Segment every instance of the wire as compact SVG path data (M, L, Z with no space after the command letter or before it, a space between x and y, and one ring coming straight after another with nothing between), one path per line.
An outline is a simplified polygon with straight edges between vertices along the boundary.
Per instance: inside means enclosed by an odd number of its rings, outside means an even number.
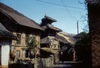
M77 0L79 4L86 4L84 3L79 0Z
M64 0L60 0L61 2L64 6L63 6L66 10L69 15L70 16L77 21L78 21L71 13L65 5L66 4L62 1Z
M79 33L79 30L78 21L71 13L68 9L68 8L64 6L64 7L71 18L76 20L77 22L77 33ZM62 0L60 0L63 5L65 5L65 2ZM74 26L74 28L75 28L75 27Z
M60 6L62 6L75 9L82 9L84 8L74 7L65 5L54 3L45 1L39 0L35 0L37 1L49 4Z

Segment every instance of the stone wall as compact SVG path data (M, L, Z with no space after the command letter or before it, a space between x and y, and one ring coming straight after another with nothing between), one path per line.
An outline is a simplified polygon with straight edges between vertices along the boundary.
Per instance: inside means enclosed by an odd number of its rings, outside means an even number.
M47 58L42 58L43 67L49 67L53 65L54 63L54 56L51 56Z
M16 32L13 33L16 37L17 35L18 34L21 36L20 39L20 44L17 44L17 40L12 40L12 45L11 50L13 53L13 50L16 54L17 52L18 50L20 53L19 52L20 56L19 54L20 57L18 58L23 58L24 57L23 54L23 49L26 49L26 34L25 33L14 33ZM17 56L18 55L16 55L16 56Z
M16 33L16 32L13 32L14 35L17 36L17 34L20 34L21 36L20 44L17 44L17 41L16 40L12 40L12 47L11 47L11 51L14 52L16 54L18 50L20 52L20 57L18 57L24 59L23 50L26 50L28 48L26 47L26 34L25 33ZM38 34L35 35L36 38L37 48L36 49L37 51L36 52L37 54L39 54L39 48L40 48L40 35ZM33 34L30 34L31 37ZM17 55L16 56L17 56Z
M34 60L34 68L44 68L51 67L54 63L54 56L52 54L50 57L46 58L34 58L33 62Z
M100 67L100 5L96 4L88 4L88 13L89 23L90 35L92 50L92 66L95 68L98 66L98 68Z

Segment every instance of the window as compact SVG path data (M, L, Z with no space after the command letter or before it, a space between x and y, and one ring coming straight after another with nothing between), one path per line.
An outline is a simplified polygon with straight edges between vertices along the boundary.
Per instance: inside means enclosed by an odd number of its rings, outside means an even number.
M23 52L23 58L27 57L26 56L26 50L24 48L22 52Z
M17 44L20 44L21 42L21 34L17 34Z
M20 50L17 50L16 52L17 58L20 58Z

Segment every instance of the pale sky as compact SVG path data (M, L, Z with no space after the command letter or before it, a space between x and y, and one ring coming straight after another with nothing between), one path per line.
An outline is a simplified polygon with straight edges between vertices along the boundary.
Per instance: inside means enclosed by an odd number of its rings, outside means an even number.
M84 21L84 17L86 17L87 12L86 7L84 3L84 0L0 0L0 2L1 2L11 7L19 12L23 14L29 18L37 22L37 23L41 23L41 19L46 15L53 18L57 20L57 22L54 22L53 25L61 29L65 32L69 33L73 33L75 34L77 33L76 29L77 31L77 20L79 23L79 31L82 32L82 27L83 29L86 23L86 21Z

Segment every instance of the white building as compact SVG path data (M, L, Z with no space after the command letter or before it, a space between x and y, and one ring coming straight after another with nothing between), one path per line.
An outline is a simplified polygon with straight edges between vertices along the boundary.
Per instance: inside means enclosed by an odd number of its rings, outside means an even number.
M11 41L12 39L16 39L16 37L11 33L0 23L0 67L3 68L8 68L8 65L10 52Z

